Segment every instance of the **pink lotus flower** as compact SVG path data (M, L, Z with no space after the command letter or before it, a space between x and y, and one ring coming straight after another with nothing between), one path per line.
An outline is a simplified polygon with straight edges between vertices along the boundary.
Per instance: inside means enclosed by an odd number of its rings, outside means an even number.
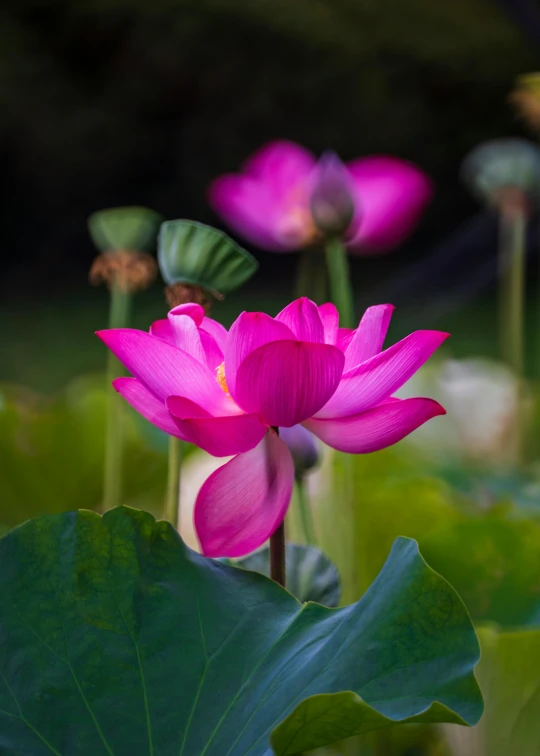
M375 156L355 160L343 166L338 159L326 156L318 162L313 154L299 145L285 140L268 143L256 152L243 166L242 173L224 175L213 181L209 188L209 201L212 207L232 229L260 248L273 251L292 251L306 246L319 239L320 231L313 217L312 198L317 189L322 195L335 196L338 210L350 221L343 241L352 253L382 252L392 249L412 232L432 194L431 180L414 165L389 156Z
M204 555L239 557L259 547L282 522L290 501L295 470L290 452L275 430L281 426L287 428L301 423L332 448L351 453L374 452L397 442L431 418L446 412L437 402L424 398L397 399L392 396L418 369L449 334L433 331L417 331L381 353L393 307L387 304L368 308L356 330L338 328L338 312L332 303L318 306L306 298L295 300L274 318L259 312L243 312L228 330L205 315L202 307L191 303L174 308L165 320L154 322L149 333L132 329L112 329L97 334L135 377L115 379L114 388L143 416L165 432L193 443L215 456L236 455L208 478L197 497L194 515L195 526Z

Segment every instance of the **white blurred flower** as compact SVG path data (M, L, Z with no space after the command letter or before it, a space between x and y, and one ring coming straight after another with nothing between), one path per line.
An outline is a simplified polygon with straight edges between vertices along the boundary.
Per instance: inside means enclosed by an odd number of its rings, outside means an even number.
M411 436L411 441L436 454L453 453L487 464L510 466L515 463L518 450L518 429L520 394L520 384L514 373L505 365L481 358L449 360L420 372L417 380L409 382L400 396L424 394L432 396L446 408L448 415L433 420L425 430L421 428Z
M439 379L442 403L446 408L450 419L455 427L458 439L465 452L472 457L486 462L511 464L516 460L518 437L518 426L520 391L519 381L511 370L506 366L485 360L448 361L443 365Z

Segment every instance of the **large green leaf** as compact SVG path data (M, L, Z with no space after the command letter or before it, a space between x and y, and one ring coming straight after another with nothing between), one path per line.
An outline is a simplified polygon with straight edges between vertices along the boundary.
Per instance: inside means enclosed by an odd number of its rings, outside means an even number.
M111 250L152 251L155 247L159 227L164 219L159 213L144 207L132 206L134 207L120 207L101 210L94 213L88 218L88 228L93 241L97 248L104 252Z
M478 677L485 701L485 715L479 724L465 732L464 728L444 727L455 756L508 756L512 754L519 756L537 756L540 752L540 727L538 717L540 706L540 630L529 630L501 631L494 626L479 628L479 635L482 651L482 658L478 668Z
M227 294L245 283L257 270L258 264L254 257L225 234L213 228L197 222L184 220L166 221L161 227L158 242L158 261L163 278L168 284L185 283L196 285L210 291Z
M354 731L359 732L403 721L447 721L474 724L482 712L482 702L473 672L479 653L477 639L463 604L451 587L425 564L414 541L399 539L375 584L359 603L337 611L314 604L301 605L287 591L263 576L203 558L187 549L171 526L135 509L119 508L100 516L87 511L37 518L8 533L0 542L0 572L4 581L0 595L0 748L8 756L56 754L186 756L267 756L270 736L278 756L327 743Z

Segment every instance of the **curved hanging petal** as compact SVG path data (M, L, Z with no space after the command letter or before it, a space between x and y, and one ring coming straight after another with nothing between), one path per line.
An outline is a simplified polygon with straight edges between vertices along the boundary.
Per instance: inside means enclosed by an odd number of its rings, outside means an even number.
M331 345L294 341L278 341L261 346L247 357L238 368L234 397L239 406L246 412L258 413L269 426L292 426L307 419L320 410L334 393L340 381L344 363L344 355L338 348Z
M167 409L166 405L153 394L139 381L135 378L121 377L114 380L112 385L119 394L142 416L155 426L164 432L184 440L188 440L187 436L176 424Z
M324 329L317 305L306 297L302 297L292 302L276 315L275 320L284 323L294 334L298 340L307 342L324 343Z
M355 415L367 409L374 407L392 395L420 368L450 334L437 331L417 331L380 353L345 373L335 393L326 405L317 414L317 418L324 419Z
M194 524L204 555L211 557L241 557L253 551L265 542L281 523L289 506L294 480L294 467L290 452L274 431L269 431L262 441L252 450L237 456L213 473L202 486L196 501L194 513Z
M326 444L340 451L356 454L374 452L396 443L411 433L428 420L436 416L446 414L444 408L434 400L423 398L410 398L402 400L393 400L356 415L335 419L322 420L312 419L303 424Z

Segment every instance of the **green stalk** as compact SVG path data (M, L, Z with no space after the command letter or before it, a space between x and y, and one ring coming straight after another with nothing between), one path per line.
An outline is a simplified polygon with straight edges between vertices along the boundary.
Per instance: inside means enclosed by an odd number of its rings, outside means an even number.
M296 298L307 296L318 304L322 304L327 301L327 276L324 256L319 248L307 248L300 252L297 265L296 280Z
M354 301L350 274L349 263L346 251L340 240L335 237L330 239L326 242L325 249L326 263L330 285L331 299L338 309L340 317L340 326L347 328L357 327L354 309Z
M317 540L315 534L315 529L311 509L308 498L305 477L299 474L296 478L296 484L298 508L300 512L301 521L305 540L308 545L316 545Z
M340 509L344 519L341 523L340 557L343 564L343 601L357 599L358 584L357 566L356 561L358 557L358 540L354 525L357 506L355 495L355 485L354 462L352 456L338 454L334 464L334 476L339 468L340 487L336 486L336 490L340 490ZM339 312L341 326L347 328L355 328L357 324L354 307L354 300L347 253L339 238L334 237L327 241L325 249L326 260L332 300Z
M278 527L270 537L269 552L270 550L270 577L276 582L285 587L286 583L286 550L285 527L285 521L284 519ZM273 427L274 430L279 437L279 427Z
M270 577L276 582L285 587L286 583L286 562L285 539L285 522L284 520L270 537Z
M112 381L124 373L124 367L109 350L106 375L107 397L105 455L103 507L104 511L120 505L122 493L123 434L123 410L121 398L112 387ZM112 287L111 294L109 320L109 328L115 328L126 327L129 323L131 304L131 295L120 288L116 281Z
M168 474L166 494L164 509L164 519L168 520L178 531L180 516L180 500L179 496L180 488L180 476L183 452L183 442L175 437L169 436L168 461Z
M499 306L501 349L503 358L514 370L519 378L523 377L524 361L524 334L525 248L526 212L515 210L511 213L502 212L500 216L500 231L499 240L500 287Z
M525 436L526 418L524 414L524 339L525 317L525 275L526 253L526 225L527 217L524 209L512 206L511 212L502 211L500 216L499 253L500 277L499 307L501 350L503 358L513 369L519 382L519 394L518 409L516 421L517 455L518 464L523 461L526 444Z

